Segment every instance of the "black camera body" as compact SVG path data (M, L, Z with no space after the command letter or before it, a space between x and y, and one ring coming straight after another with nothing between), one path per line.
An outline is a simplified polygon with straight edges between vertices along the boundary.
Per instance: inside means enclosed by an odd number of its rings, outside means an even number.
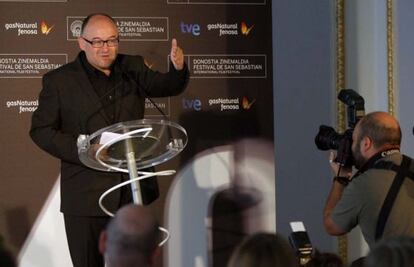
M356 124L365 115L364 100L358 93L351 89L342 89L338 95L338 99L346 105L347 105L347 113L348 129L342 134L337 133L334 128L324 125L320 125L318 133L315 138L315 143L318 149L323 150L337 150L337 155L335 162L345 167L352 167L354 164L354 159L352 155L352 134Z

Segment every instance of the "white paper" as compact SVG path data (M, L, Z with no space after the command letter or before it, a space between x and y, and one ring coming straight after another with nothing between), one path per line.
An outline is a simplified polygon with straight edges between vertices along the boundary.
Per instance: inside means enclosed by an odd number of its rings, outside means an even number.
M290 222L290 225L293 232L298 232L302 231L302 232L306 231L303 223L304 222L298 221L294 222Z
M120 136L121 136L121 134L110 132L103 132L101 135L100 141L99 144L105 144Z

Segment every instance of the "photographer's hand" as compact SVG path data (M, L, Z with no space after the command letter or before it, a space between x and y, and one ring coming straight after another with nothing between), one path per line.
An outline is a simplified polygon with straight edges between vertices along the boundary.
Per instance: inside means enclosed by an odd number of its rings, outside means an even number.
M336 162L335 163L336 153L332 151L331 151L329 155L329 161L332 171L333 169L334 176L351 177L352 175L352 168L340 166L341 165Z
M334 235L341 235L347 232L343 230L332 220L331 215L335 207L341 198L344 190L347 184L342 183L336 179L338 176L347 177L351 177L352 173L352 168L345 168L333 160L336 158L336 154L334 152L330 152L329 159L330 164L335 176L330 192L327 199L323 214L323 218L325 229L329 234Z

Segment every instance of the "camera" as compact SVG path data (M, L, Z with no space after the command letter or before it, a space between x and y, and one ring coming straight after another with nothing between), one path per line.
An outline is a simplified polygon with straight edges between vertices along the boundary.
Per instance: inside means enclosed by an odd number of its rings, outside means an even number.
M354 161L351 148L352 144L352 134L355 126L360 119L365 115L364 100L358 93L351 89L342 89L338 95L338 99L346 105L347 105L347 115L348 129L344 133L340 134L335 131L335 129L329 126L323 125L319 126L319 131L315 138L315 144L319 150L337 150L337 155L335 162L345 167L351 167L354 165Z

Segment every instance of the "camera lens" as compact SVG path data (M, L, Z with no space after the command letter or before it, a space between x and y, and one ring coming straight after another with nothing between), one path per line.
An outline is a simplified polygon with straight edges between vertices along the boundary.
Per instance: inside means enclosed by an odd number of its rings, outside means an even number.
M332 127L321 125L319 129L319 131L315 138L315 143L318 149L321 150L328 150L332 149L334 150L338 149L340 141L341 140L343 135L338 134Z

